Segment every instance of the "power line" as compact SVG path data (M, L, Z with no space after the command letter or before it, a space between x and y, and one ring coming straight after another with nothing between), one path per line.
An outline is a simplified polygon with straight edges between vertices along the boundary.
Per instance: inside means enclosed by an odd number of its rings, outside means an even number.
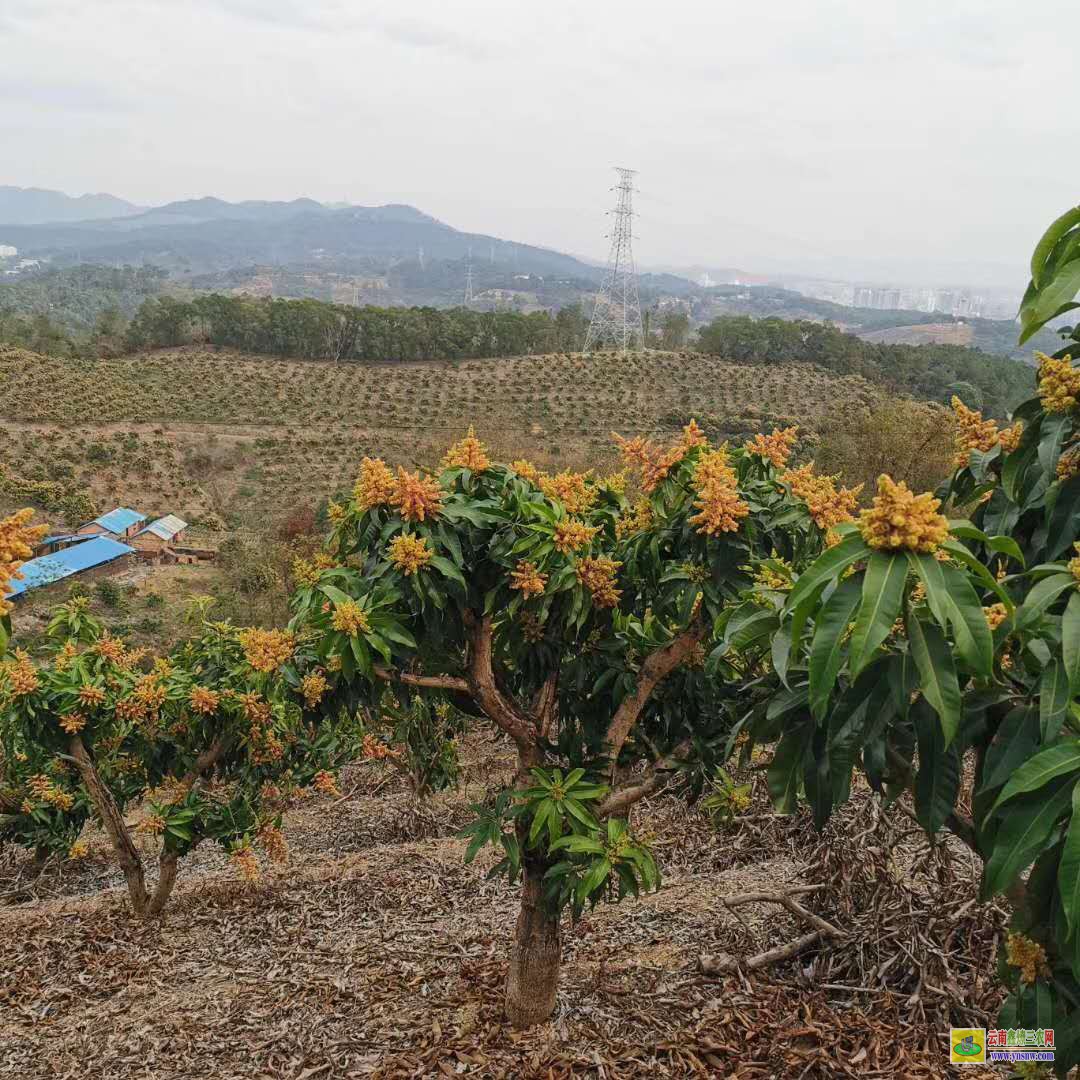
M609 345L625 353L634 348L644 348L644 338L636 272L632 249L633 199L635 170L616 166L619 180L614 189L617 193L613 230L610 234L611 245L603 282L597 296L585 343L585 352Z

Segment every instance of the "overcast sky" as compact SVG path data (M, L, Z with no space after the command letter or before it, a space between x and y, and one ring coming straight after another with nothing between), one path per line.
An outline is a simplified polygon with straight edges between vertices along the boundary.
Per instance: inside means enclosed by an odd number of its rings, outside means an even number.
M841 0L634 2L630 0L404 0L375 4L360 0L0 0L0 183L111 193L146 204L208 194L230 199L311 197L365 204L408 202L458 227L602 258L612 164L639 168L639 262L771 268L875 260L941 278L950 264L997 266L1018 277L1041 228L1080 197L1080 139L1074 64L1080 8L1073 0Z

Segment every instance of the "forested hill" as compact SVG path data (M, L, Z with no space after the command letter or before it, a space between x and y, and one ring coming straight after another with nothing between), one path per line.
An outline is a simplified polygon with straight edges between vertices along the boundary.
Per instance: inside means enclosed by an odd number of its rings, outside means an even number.
M0 244L14 245L22 255L50 259L55 263L73 262L155 264L176 273L191 274L213 272L251 263L276 265L313 263L370 270L398 259L416 259L421 251L428 260L464 259L472 252L474 257L512 266L524 273L546 273L598 278L601 270L571 256L535 246L459 231L412 207L395 205L331 209L306 198L287 203L255 202L232 204L212 198L175 203L138 215L107 221L41 225L0 225Z
M138 212L139 208L127 201L108 194L89 194L73 197L59 191L37 188L28 188L0 185L0 223L26 225L49 222L82 221L107 218L112 219Z

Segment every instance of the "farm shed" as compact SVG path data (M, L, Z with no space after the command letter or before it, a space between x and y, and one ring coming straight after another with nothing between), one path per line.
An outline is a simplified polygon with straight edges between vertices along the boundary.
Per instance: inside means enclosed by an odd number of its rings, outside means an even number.
M87 538L82 535L70 533L47 535L36 547L34 552L38 555L45 555L50 554L74 543L81 542Z
M132 536L146 519L145 515L128 508L120 507L102 515L78 529L77 533L81 535L99 535L110 534L118 538L126 539Z
M160 555L173 543L182 541L188 525L182 519L170 514L157 519L136 533L132 538L132 545L142 554Z
M127 564L135 549L105 536L95 536L90 539L52 554L28 561L20 567L21 580L11 581L11 595L17 597L31 589L46 586L76 574L95 570L112 573Z

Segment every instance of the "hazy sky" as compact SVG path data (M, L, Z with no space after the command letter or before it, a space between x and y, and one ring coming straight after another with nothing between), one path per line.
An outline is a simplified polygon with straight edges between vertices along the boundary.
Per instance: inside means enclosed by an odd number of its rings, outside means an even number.
M777 267L827 256L886 262L941 277L943 264L996 264L1017 275L1047 221L1080 199L1080 153L1074 68L1080 8L1073 0L843 0L616 2L612 0L402 0L376 4L355 0L0 0L0 183L113 193L146 204L211 193L229 199L310 197L368 204L408 202L456 226L602 258L612 164L639 168L639 262Z

